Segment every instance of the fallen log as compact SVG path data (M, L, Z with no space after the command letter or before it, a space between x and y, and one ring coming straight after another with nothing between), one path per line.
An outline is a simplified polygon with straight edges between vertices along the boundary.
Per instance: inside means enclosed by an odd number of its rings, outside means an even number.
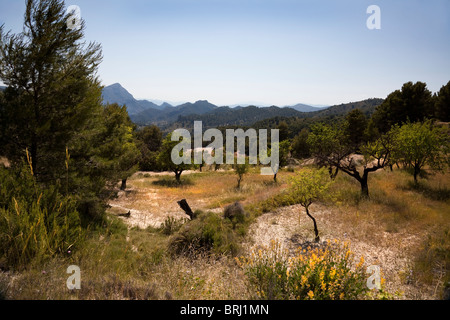
M177 202L182 210L191 218L191 220L195 218L192 210L186 200L187 199L183 199L179 201L177 201Z

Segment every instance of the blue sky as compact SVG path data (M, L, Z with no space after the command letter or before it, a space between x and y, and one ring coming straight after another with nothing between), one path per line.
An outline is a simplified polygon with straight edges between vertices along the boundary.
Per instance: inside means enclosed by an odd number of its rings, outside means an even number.
M450 0L341 0L132 0L123 1L105 0L67 0L66 5L78 5L86 25L86 40L102 43L104 59L99 69L99 76L105 86L118 81L137 98L156 99L173 102L207 100L218 105L247 104L252 103L283 106L301 103L316 105L332 105L376 97L384 98L407 81L425 81L433 93L450 80ZM5 24L5 29L20 32L22 28L25 0L0 0L0 24ZM381 8L381 30L370 30L366 27L367 7L374 4Z

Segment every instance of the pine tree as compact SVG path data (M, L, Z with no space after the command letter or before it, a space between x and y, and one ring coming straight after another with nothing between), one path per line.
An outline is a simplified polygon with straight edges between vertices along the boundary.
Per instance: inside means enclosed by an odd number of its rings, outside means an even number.
M56 167L64 171L65 150L74 136L101 107L101 88L95 72L102 58L100 45L92 42L86 46L82 41L85 26L83 21L80 28L69 29L66 22L69 16L65 13L64 2L59 0L43 0L39 1L27 0L23 32L18 34L6 33L0 27L0 78L8 87L1 107L7 128L3 127L3 135L8 136L8 143L4 146L6 155L13 161L22 158L27 147L30 152L33 170L39 181L50 181L58 178L61 173Z
M25 13L24 32L17 34L6 33L0 27L0 79L8 86L0 98L0 141L2 145L2 155L7 157L13 164L23 162L25 151L29 151L33 173L38 183L46 186L59 185L63 180L66 184L65 192L76 197L78 209L83 216L93 218L103 214L102 202L108 198L120 180L124 180L135 171L139 154L133 137L134 127L129 118L126 109L117 105L102 106L102 88L96 74L98 66L102 58L100 45L95 43L86 44L82 41L85 25L82 20L79 28L68 28L67 23L69 15L65 13L64 2L60 0L28 0Z

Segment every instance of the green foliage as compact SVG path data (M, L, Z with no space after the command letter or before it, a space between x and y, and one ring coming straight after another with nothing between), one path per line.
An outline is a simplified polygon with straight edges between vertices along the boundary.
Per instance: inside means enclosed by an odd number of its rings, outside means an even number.
M449 122L450 120L450 81L444 86L442 86L438 93L435 96L435 110L437 119L438 119L445 122Z
M81 221L77 209L77 204L73 197L62 195L57 186L43 188L38 184L29 167L24 165L18 169L0 169L0 257L0 264L8 268L23 268L32 261L36 260L40 261L57 254L67 253L68 249L73 251L83 238L83 232L81 228Z
M171 235L179 230L183 225L183 224L187 222L187 219L176 219L173 217L167 217L161 225L159 229L163 234L167 235Z
M109 198L113 193L118 181L126 178L136 171L139 154L133 135L134 126L129 120L126 108L113 103L102 108L90 120L87 126L79 131L69 146L71 158L69 170L69 190L78 196L80 207L80 212L90 220L95 219L102 219L101 202Z
M312 219L314 224L315 240L317 243L320 239L317 224L315 219L309 212L309 206L315 201L321 198L328 190L332 182L329 177L324 167L317 170L313 169L303 169L295 176L290 179L290 192L295 202L296 202L305 208L307 216Z
M191 169L195 167L192 161L192 155L191 158L191 162L187 164L184 163L176 164L172 161L172 156L171 158L172 150L181 142L177 141L172 141L171 134L168 134L163 141L159 152L157 158L157 162L161 170L168 170L174 172L175 174L176 181L180 182L180 178L183 171ZM187 152L187 150L180 150L180 155L181 157L183 152Z
M289 190L295 202L300 204L305 207L308 207L312 202L316 201L325 195L332 183L330 179L327 171L325 168L315 169L303 168L294 176L290 179L290 186Z
M139 159L139 169L143 171L154 171L158 170L157 156L162 144L162 133L160 129L156 126L152 125L143 128L135 133L137 141L137 145L140 151L141 155Z
M67 29L64 1L42 0L40 1L27 1L23 32L17 34L5 33L0 27L0 78L7 86L1 112L5 119L6 128L0 131L6 138L0 138L5 155L13 162L23 159L26 147L29 149L34 173L40 181L57 180L64 169L59 166L64 160L64 149L77 133L100 107L101 91L99 82L95 74L98 65L102 59L100 45L93 43L87 45L82 41L84 30L84 22L80 29Z
M347 126L346 127L346 131L349 141L350 145L354 146L357 149L359 145L367 140L365 136L365 132L367 128L368 121L364 113L359 109L355 109L347 114L346 119Z
M353 148L348 145L347 124L334 124L334 125L322 123L317 123L311 127L311 132L310 132L307 140L311 153L316 159L319 165L328 165L329 160L332 159L336 161L339 161L352 152Z
M244 164L240 164L236 163L233 165L235 172L238 176L238 180L237 189L240 189L241 187L241 183L244 176L244 175L248 173L250 168L248 161L248 158L246 158Z
M412 82L408 82L403 85L401 90L397 90L388 95L385 101L378 107L371 120L372 131L377 130L381 133L385 133L389 131L393 125L403 123L409 120L412 122L423 121L434 116L434 104L431 93L427 88L426 83L420 82L416 82L414 85Z
M189 255L203 252L217 254L229 254L234 255L239 251L238 237L233 229L231 221L227 219L223 219L214 213L208 212L197 212L196 218L184 224L178 232L173 237L170 241L169 246L170 251L177 254L185 254Z
M104 107L102 116L103 120L101 133L95 138L102 142L98 147L98 156L103 158L107 163L110 181L115 181L129 177L137 170L137 164L139 157L139 151L136 146L133 134L134 127L130 120L125 106L120 106L116 104L111 104ZM116 177L111 176L112 173L117 173Z
M284 121L281 121L278 125L276 129L280 130L279 131L279 141L281 142L289 139L290 135L290 132L288 124Z
M423 123L418 122L413 124L409 122L401 126L393 127L394 141L393 157L395 161L401 162L414 169L414 179L417 183L417 177L425 165L430 165L432 168L439 169L445 168L448 164L449 144L447 132L443 129L433 125L432 121L427 121Z
M302 159L303 158L308 158L311 154L309 145L307 142L309 131L305 128L300 131L294 138L291 146L292 152L294 157Z
M78 208L83 217L94 218L102 218L103 209L101 201L109 197L119 179L124 179L136 170L138 151L132 137L134 128L128 117L126 108L115 105L102 106L101 101L102 89L96 74L101 58L101 47L93 42L87 45L83 42L84 22L80 29L67 29L64 1L58 0L27 1L23 33L18 34L4 33L0 27L0 79L8 86L0 98L0 142L2 146L2 152L12 164L19 163L25 158L25 150L28 149L33 173L38 182L51 186L57 185L60 181L67 181L65 193L74 195L78 204ZM71 154L70 166L64 166L67 148Z
M351 300L364 298L368 290L366 286L366 277L362 258L356 266L353 262L353 257L348 244L329 243L323 248L299 250L294 257L290 257L287 251L282 249L279 243L272 241L269 247L253 251L249 258L242 257L236 261L243 268L249 281L249 288L254 297L259 299L294 300Z
M369 197L368 180L368 174L382 168L389 164L390 157L392 150L392 133L381 135L380 138L373 142L362 143L358 145L353 145L347 133L348 122L345 122L341 125L337 124L333 125L325 124L318 124L313 126L308 138L308 143L317 164L322 167L328 167L330 176L333 180L340 170L357 180L361 186L361 196L365 197ZM364 157L362 165L362 172L358 169L359 165L354 158L354 153L358 150L363 153Z

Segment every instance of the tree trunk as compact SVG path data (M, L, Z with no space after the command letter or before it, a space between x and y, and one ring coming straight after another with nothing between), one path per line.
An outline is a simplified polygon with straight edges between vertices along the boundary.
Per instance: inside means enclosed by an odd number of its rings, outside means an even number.
M122 180L120 190L125 190L127 186L127 178L123 179Z
M362 175L364 176L359 180L361 187L361 196L364 198L369 198L368 180L368 175L366 172Z
M276 184L277 180L277 173L275 173L274 176L274 181Z
M329 168L329 173L331 180L335 180L336 177L339 171L339 169L337 166L334 172L333 173L333 168L331 165Z
M175 171L175 177L177 182L180 182L181 173L183 172L180 171Z
M315 238L315 242L319 242L320 240L319 234L316 221L314 217L311 215L310 215L308 207L310 206L305 206L306 212L307 215L313 220L314 226Z
M240 189L240 185L241 183L242 177L240 177L239 176L238 181L237 189Z
M419 170L415 165L414 170L414 182L417 186L418 182L418 176L420 172L420 168Z

